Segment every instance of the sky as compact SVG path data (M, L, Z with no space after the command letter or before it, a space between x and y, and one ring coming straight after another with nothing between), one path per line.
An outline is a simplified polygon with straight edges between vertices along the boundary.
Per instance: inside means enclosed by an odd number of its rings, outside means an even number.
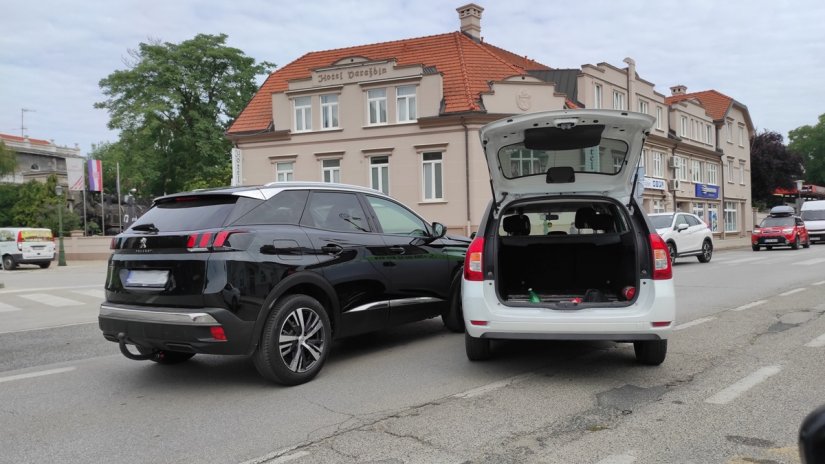
M259 61L270 61L281 67L309 52L459 31L457 9L464 1L426 0L289 0L182 0L176 1L136 0L8 0L4 3L0 42L0 133L21 135L21 109L33 110L23 114L26 135L72 147L78 144L84 156L94 144L117 140L118 132L107 129L108 112L92 107L104 99L98 84L101 79L126 66L124 58L142 42L154 40L178 43L201 33L229 35L227 43ZM484 9L480 29L484 41L558 69L605 62L624 69L624 57L634 58L640 77L655 84L658 92L669 96L671 85L686 84L688 92L715 89L746 105L758 131L771 130L786 136L791 129L816 123L819 115L825 113L825 0L724 0L579 0L572 2L556 0L477 0Z

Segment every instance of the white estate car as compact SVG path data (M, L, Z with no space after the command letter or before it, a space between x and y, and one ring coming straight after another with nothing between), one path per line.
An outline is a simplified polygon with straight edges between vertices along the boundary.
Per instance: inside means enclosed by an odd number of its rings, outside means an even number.
M650 115L621 111L597 110L565 110L516 116L491 123L481 128L480 137L491 175L493 195L466 256L462 287L462 298L466 353L469 360L482 360L491 357L490 341L497 339L566 340L603 340L633 343L638 362L658 366L666 357L667 339L675 319L674 289L668 248L633 198L636 173L644 140L655 120Z
M673 263L677 257L696 256L701 263L706 263L710 261L713 253L713 239L711 229L697 216L689 213L678 212L674 213L656 213L648 215L651 222L666 243Z

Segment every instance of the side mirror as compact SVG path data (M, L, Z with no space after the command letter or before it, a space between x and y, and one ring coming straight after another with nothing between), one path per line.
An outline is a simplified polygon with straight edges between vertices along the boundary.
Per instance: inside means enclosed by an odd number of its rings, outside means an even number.
M474 239L476 237L477 233L477 231L476 233L475 231L471 233L469 237L470 239Z
M433 238L436 239L444 237L446 235L447 229L444 225L438 222L433 222L432 224L433 234Z
M689 228L688 224L682 223L678 225L677 224L676 229L679 233L680 232Z
M799 434L799 449L802 460L802 464L809 464L825 462L825 406L821 406L809 414L803 421L800 427Z

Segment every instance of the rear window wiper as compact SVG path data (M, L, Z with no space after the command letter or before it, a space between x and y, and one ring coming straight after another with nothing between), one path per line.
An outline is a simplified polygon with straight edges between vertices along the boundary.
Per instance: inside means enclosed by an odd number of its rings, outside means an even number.
M155 233L159 232L159 229L152 223L143 223L145 224L140 224L132 227L132 230L139 231L146 231Z

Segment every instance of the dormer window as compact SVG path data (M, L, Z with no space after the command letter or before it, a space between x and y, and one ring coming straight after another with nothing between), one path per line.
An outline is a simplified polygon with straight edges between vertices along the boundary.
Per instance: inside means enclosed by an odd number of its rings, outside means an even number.
M401 86L396 88L397 105L397 121L398 123L415 121L417 119L416 110L416 86Z

